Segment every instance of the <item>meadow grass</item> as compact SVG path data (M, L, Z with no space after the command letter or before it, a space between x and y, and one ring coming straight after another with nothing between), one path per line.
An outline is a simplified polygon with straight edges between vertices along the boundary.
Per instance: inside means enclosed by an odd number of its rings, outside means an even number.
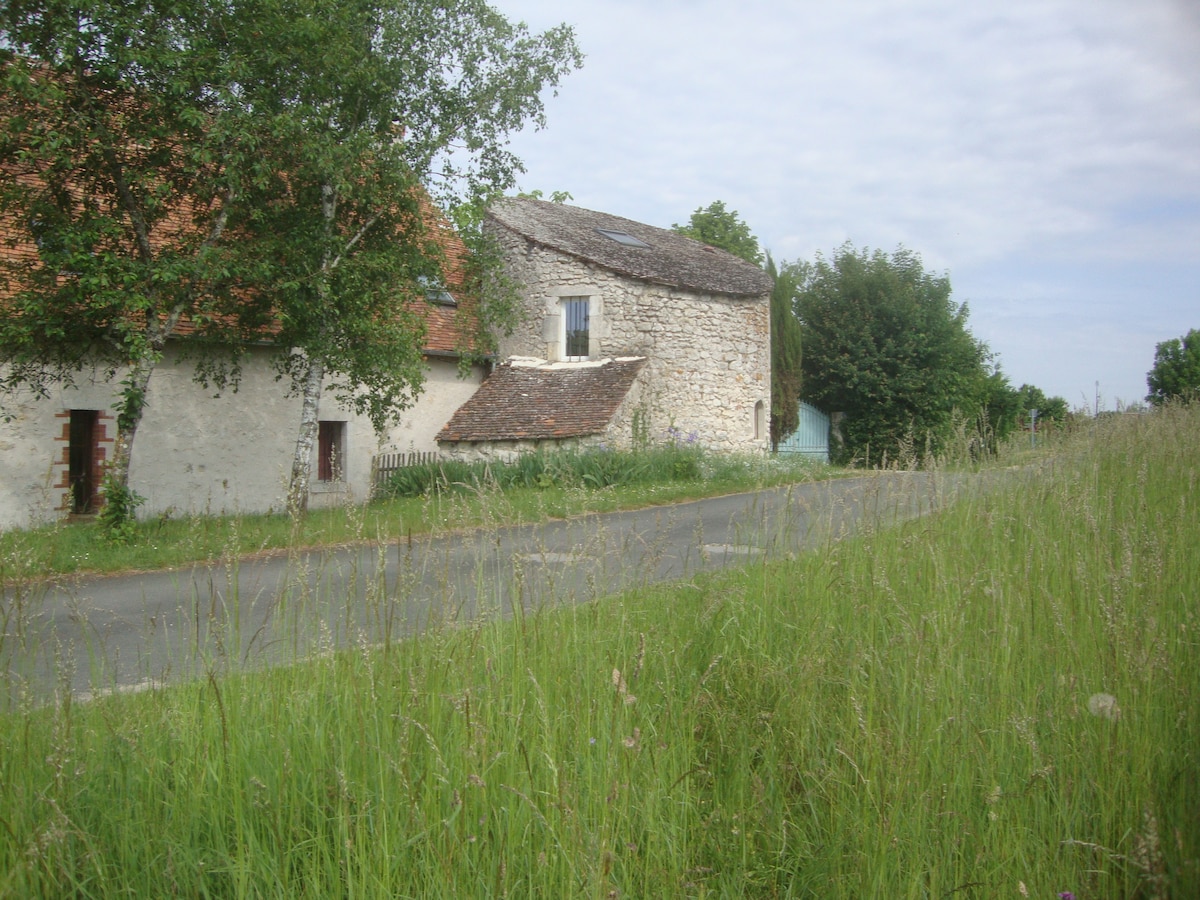
M1035 467L1014 470L989 491L969 492L944 512L828 545L819 551L574 606L432 630L419 638L357 648L267 672L225 675L170 688L13 712L0 720L0 896L421 897L965 897L1188 898L1200 896L1200 513L1200 406L1110 420Z

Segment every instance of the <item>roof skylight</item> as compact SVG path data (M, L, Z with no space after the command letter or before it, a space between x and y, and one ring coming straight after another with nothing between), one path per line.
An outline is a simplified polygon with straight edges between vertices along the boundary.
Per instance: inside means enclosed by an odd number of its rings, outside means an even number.
M649 248L650 245L638 239L627 232L597 228L596 231L602 235L625 246L643 248Z
M425 275L417 275L417 282L425 291L427 300L440 305L449 306L457 306L457 300L445 287L439 280L432 279Z

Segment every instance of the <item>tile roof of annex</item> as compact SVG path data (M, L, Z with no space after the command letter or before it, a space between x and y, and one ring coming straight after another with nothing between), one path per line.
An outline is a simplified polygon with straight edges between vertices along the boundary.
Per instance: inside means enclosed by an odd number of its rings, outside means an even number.
M623 358L590 363L566 364L534 364L517 360L499 365L474 394L455 414L437 436L439 442L539 440L573 438L602 433L609 425L646 362L645 358Z

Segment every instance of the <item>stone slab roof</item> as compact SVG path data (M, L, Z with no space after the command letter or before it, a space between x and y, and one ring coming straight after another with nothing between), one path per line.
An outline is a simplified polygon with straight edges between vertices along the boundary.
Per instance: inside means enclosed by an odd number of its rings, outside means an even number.
M645 358L624 358L588 363L568 363L546 364L540 360L509 361L498 366L473 395L454 415L437 436L439 442L527 440L571 438L601 433L608 426L645 363Z
M676 233L615 216L568 205L525 198L506 198L493 205L488 214L493 221L534 243L571 255L629 277L692 291L755 298L771 292L772 282L763 270L729 253ZM645 246L630 245L605 235L604 231L628 235Z

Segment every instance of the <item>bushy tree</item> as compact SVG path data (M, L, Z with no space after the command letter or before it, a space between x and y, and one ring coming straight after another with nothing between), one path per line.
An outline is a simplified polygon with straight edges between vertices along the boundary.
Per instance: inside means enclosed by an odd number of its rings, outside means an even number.
M440 244L429 231L422 191L456 198L509 187L520 163L506 148L510 132L542 117L541 91L579 63L580 56L567 27L534 36L478 0L198 0L193 2L98 0L25 0L0 6L0 45L12 50L4 62L3 134L0 138L0 210L14 246L37 246L36 259L14 256L5 272L6 312L0 323L0 357L7 385L43 390L96 365L107 378L125 372L110 477L114 492L127 489L129 454L154 368L183 321L193 334L183 346L198 357L198 375L222 384L246 337L271 327L282 367L305 398L288 505L303 509L319 397L328 375L338 396L380 424L404 408L421 384L421 319L403 301L421 295L420 282L441 275Z
M1019 388L1013 388L1007 377L997 364L986 378L983 406L982 435L989 450L994 450L999 443L1019 429L1028 429L1031 419L1030 410L1037 410L1037 420L1039 424L1065 422L1069 414L1066 400L1060 397L1048 397L1037 387L1023 383Z
M998 365L990 371L984 384L984 393L982 405L982 436L989 451L994 451L999 443L1014 431L1018 424L1020 399L1019 394Z
M770 438L773 451L779 444L795 431L799 423L799 400L803 383L802 368L802 330L793 309L799 282L796 268L786 263L779 269L768 252L766 271L775 280L770 301L771 352L771 395Z
M890 255L845 244L828 257L802 266L795 308L804 330L803 371L806 397L826 411L845 413L841 428L845 455L871 465L895 458L909 440L936 452L951 433L955 411L969 419L979 415L986 396L988 349L967 330L968 307L953 302L949 277L926 273L918 255L902 248Z
M1037 410L1037 417L1039 421L1052 421L1060 423L1065 422L1070 412L1067 401L1059 396L1047 397L1041 389L1035 386L1023 383L1017 391L1018 396L1017 400L1018 424L1024 428L1032 410Z
M418 311L397 301L423 298L422 285L442 280L443 261L425 190L449 206L510 188L521 163L507 148L507 135L529 123L542 124L542 93L581 61L571 30L563 26L538 36L507 20L482 0L310 0L298 3L275 0L241 0L257 13L257 28L231 27L220 31L218 51L240 62L239 104L267 135L262 146L273 174L254 187L239 219L265 276L262 293L280 313L280 366L304 399L288 497L289 510L305 509L320 398L326 387L380 428L410 405L422 383L423 320Z
M694 210L687 225L673 224L671 230L729 252L760 267L763 263L763 253L757 240L746 223L741 220L737 212L727 209L723 201L715 201L708 206Z
M1146 400L1157 407L1172 399L1192 400L1200 396L1200 330L1192 329L1181 339L1175 338L1156 344L1154 365L1147 375L1149 391Z

